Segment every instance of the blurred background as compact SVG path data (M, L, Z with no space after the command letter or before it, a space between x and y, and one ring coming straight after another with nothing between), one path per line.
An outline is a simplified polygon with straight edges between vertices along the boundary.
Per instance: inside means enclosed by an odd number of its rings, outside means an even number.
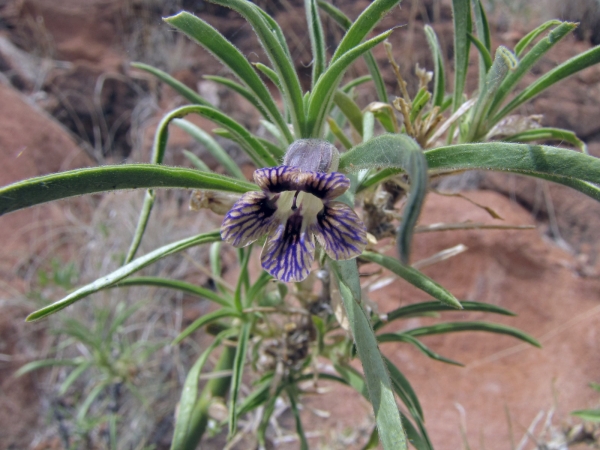
M462 194L497 211L502 223L463 198L430 194L419 224L466 221L537 226L534 231L498 230L416 234L415 260L462 243L469 250L451 260L423 270L460 299L491 302L515 311L519 316L499 321L522 329L542 342L541 350L518 344L508 338L473 333L424 339L435 351L465 364L464 369L429 360L412 348L384 344L383 351L402 368L422 402L432 442L439 449L492 449L558 448L568 436L590 442L600 436L597 429L569 416L571 410L598 407L600 396L587 385L600 379L600 204L565 187L507 174L472 173L446 180L442 190ZM0 449L168 449L173 429L173 415L187 369L211 339L199 332L176 348L168 344L188 324L211 309L207 302L178 293L145 287L105 290L40 323L23 323L28 313L117 268L130 243L144 193L132 191L90 196L35 207L0 218ZM171 74L260 135L264 134L257 113L237 95L202 77L208 75L230 76L213 57L160 20L183 9L200 16L228 37L252 62L268 62L249 26L235 12L197 0L0 0L0 185L30 177L78 167L148 161L154 131L163 114L185 103L176 93L147 74L129 67L132 61L149 63ZM581 22L580 28L541 60L524 84L565 60L600 42L600 3L596 0L559 1L486 0L494 45L512 46L529 31L552 17ZM450 0L405 0L382 21L375 32L401 25L389 38L412 95L419 83L413 73L416 64L431 70L433 66L423 30L425 23L434 26L445 53L447 72L452 66L452 21ZM572 129L588 145L591 154L600 157L600 69L596 65L561 83L523 108L525 114L543 114L542 125ZM370 408L358 395L339 387L305 398L303 414L312 449L361 449L373 425ZM212 213L189 211L189 191L161 191L139 254L193 234L217 228L222 218ZM302 0L256 0L282 26L305 88L310 85L311 59ZM170 276L211 287L207 249L197 248L168 258L144 271L148 275ZM208 152L179 129L171 128L165 164L191 166L182 150L192 151L214 170L222 171ZM368 295L381 312L427 297L399 280ZM297 448L292 415L282 403L271 433L273 449ZM374 50L391 94L399 92L382 45ZM353 19L370 3L365 0L331 1ZM233 143L216 137L250 176L252 165ZM64 361L17 377L13 374L28 362L54 359ZM343 33L331 20L324 18L327 43L333 49ZM235 277L235 252L224 252L224 277ZM216 427L205 448L223 449L226 436ZM361 107L375 99L374 89L367 83L357 93ZM473 49L468 91L477 88L476 55ZM204 118L188 118L208 132L215 127ZM360 62L350 70L349 77L368 73ZM449 313L454 320L461 320L461 313ZM242 440L232 448L247 448Z

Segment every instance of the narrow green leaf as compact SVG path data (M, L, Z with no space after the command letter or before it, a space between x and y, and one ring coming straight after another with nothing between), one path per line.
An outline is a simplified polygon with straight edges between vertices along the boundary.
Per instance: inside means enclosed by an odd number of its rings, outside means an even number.
M434 63L434 77L433 100L433 106L441 106L444 100L445 92L445 71L443 55L437 36L433 28L429 25L425 25L424 29L431 52Z
M277 165L277 162L270 152L266 150L259 140L242 125L227 115L218 110L210 107L200 106L192 106L187 108L193 109L193 112L198 114L211 120L217 124L225 128L232 135L235 140L249 156L257 167L267 167Z
M113 287L148 286L155 286L163 288L179 290L183 292L201 297L212 301L224 307L232 307L232 302L222 297L214 291L189 283L182 281L157 277L133 277L131 278L127 278L112 286Z
M289 56L289 52L280 40L277 31L278 26L272 22L265 19L257 6L245 0L210 0L210 2L233 9L245 18L252 26L263 48L267 54L281 82L282 93L286 104L290 109L296 137L305 137L304 122L304 113L302 101L302 89L293 62Z
M572 187L595 199L600 201L600 189L592 183L600 184L600 159L574 151L549 146L494 142L492 143L468 144L448 146L425 151L425 155L429 169L436 171L443 170L472 170L477 169L513 172L549 180Z
M124 261L125 264L130 262L134 259L144 234L156 197L156 192L152 189L148 189L145 194L144 199L134 234L133 238Z
M184 339L200 328L213 322L226 317L236 317L237 315L236 311L231 308L222 308L202 316L197 319L185 329L172 341L171 345L177 345Z
M486 76L485 82L482 89L479 94L475 105L470 112L468 126L468 130L465 134L467 138L461 138L466 142L479 141L489 130L486 119L487 119L493 100L502 82L508 74L517 67L518 62L512 53L505 47L501 46L497 48L494 60Z
M469 0L452 0L454 28L454 62L455 74L452 111L454 112L460 107L463 102L463 96L468 68L469 52L468 35L471 31L471 24Z
M589 409L587 410L579 410L571 412L572 415L579 417L587 421L594 422L600 422L600 409Z
M404 333L396 333L394 334L390 333L386 334L387 342L403 342L412 344L424 354L430 358L438 361L447 363L452 365L465 366L461 363L444 357L440 355L433 351L419 340L408 334ZM379 340L380 343L384 341ZM392 340L394 338L397 340Z
M392 382L395 392L406 406L415 420L423 421L423 411L417 396L412 387L406 378L388 358L384 357L384 360Z
M368 75L364 75L356 78L354 78L340 88L341 91L347 94L354 88L362 84L363 84L373 80L372 76Z
M483 80L485 80L485 76L491 67L493 62L492 57L490 53L482 42L476 37L470 33L468 33L468 38L470 42L474 44L478 51L480 55L482 64L482 69L479 71L483 73Z
M370 252L364 252L360 257L378 264L386 268L415 286L447 305L456 309L462 309L461 303L448 291L440 285L414 268L402 264L394 258L376 253Z
M259 62L253 64L254 68L255 67L269 79L280 91L283 89L278 75L274 70L267 66Z
M335 93L333 99L334 103L341 111L358 134L362 137L363 135L363 115L361 109L349 95L338 89Z
M271 372L261 380L251 393L247 395L237 408L238 417L240 417L247 413L252 411L265 403L271 396L271 390L273 379L273 373Z
M376 339L367 317L361 306L359 275L355 260L349 261L332 261L331 265L336 275L336 279L353 334L358 354L363 367L370 400L373 406L380 439L385 450L399 450L407 448L406 439L392 389L391 382L382 356L377 345Z
M563 142L568 142L586 154L589 154L585 143L577 137L575 133L569 130L554 128L549 128L544 127L540 128L532 129L526 131L502 138L503 141L510 142L518 142L557 140Z
M541 344L534 338L518 329L500 324L475 321L469 322L452 322L444 323L412 329L404 332L414 337L455 332L472 331L480 331L508 335L514 337L537 347L541 348ZM392 342L395 338L392 333L386 333L378 336L379 342Z
M337 89L343 75L346 70L356 59L387 38L392 33L392 29L373 38L349 50L332 63L322 75L311 93L306 122L307 131L311 133L310 137L318 138L321 134L325 119L329 110L332 98Z
M289 142L293 142L293 137L276 104L269 91L251 65L238 49L225 39L223 35L200 18L186 12L182 12L174 16L163 19L168 23L175 27L197 42L211 53L233 72L243 84L249 88L263 105L265 110L269 112L269 119L276 124Z
M308 442L303 428L297 401L293 387L289 387L286 391L290 400L290 405L292 412L294 416L296 427L296 431L299 437L300 443L300 450L309 450Z
M239 167L221 146L206 132L189 121L182 119L175 119L173 123L187 133L206 148L209 153L234 177L241 180L247 180Z
M492 63L491 52L491 39L488 21L482 4L480 0L471 0L474 16L475 26L477 34L477 38L470 33L468 35L470 40L478 49L480 54L479 67L479 85L481 91L485 82L486 75Z
M82 360L75 358L71 359L45 359L41 360L33 361L24 365L15 372L13 376L15 377L19 377L23 375L32 371L37 370L48 367L63 366L72 366L76 367L82 364L83 362Z
M178 408L178 413L176 419L171 446L171 450L181 450L185 449L192 420L193 411L198 399L198 380L201 372L208 358L215 348L219 346L224 338L232 335L232 330L226 330L218 335L208 348L200 355L188 373L183 386Z
M343 172L348 172L371 168L401 168L410 176L411 186L398 234L397 242L401 259L405 262L409 262L411 243L414 227L418 219L427 190L427 163L419 146L413 139L406 135L396 134L386 134L372 139L365 143L358 145L348 152L341 156L339 170Z
M375 115L370 111L365 111L363 118L363 129L362 134L363 138L363 142L366 142L372 139L374 134L375 120Z
M426 87L422 87L418 92L413 100L410 115L409 117L411 122L414 122L423 108L427 103L431 97L431 93L429 93Z
M210 168L197 156L193 153L187 150L183 150L184 155L197 170L204 172L211 172Z
M316 0L304 0L305 8L313 59L312 64L312 85L313 87L325 68L326 64L325 43L322 25Z
M239 334L237 346L234 360L232 380L230 389L229 408L229 431L228 433L230 437L234 435L237 430L237 421L238 417L237 410L237 401L241 385L247 351L248 342L250 334L251 325L248 321L242 327Z
M456 311L456 308L437 302L421 302L401 307L386 313L386 321L377 320L372 327L376 330L398 319L407 318L435 312L450 311ZM513 312L495 305L485 303L469 301L460 301L464 311L472 311L493 313L510 316L516 316Z
M96 399L102 392L106 388L111 384L111 380L105 380L94 386L80 405L76 416L77 422L82 423L86 418L87 412Z
M175 242L159 248L121 267L112 273L102 277L91 283L76 290L60 300L29 315L26 320L33 321L41 319L49 315L59 311L81 299L91 294L108 287L122 280L133 273L167 256L184 250L191 247L221 240L220 230L198 235Z
M499 120L524 103L530 100L552 85L575 73L600 62L600 46L596 46L591 49L576 56L563 63L545 74L532 83L511 101L499 112L494 117L491 121L492 125L498 122Z
M213 105L193 90L188 87L165 72L152 66L134 61L131 66L138 69L143 70L155 76L175 90L178 93L192 103L208 106L213 106Z
M496 93L490 109L490 114L494 114L508 95L510 94L517 84L546 53L572 31L576 28L577 24L566 22L564 23L558 22L559 26L554 29L544 38L539 41L521 60L515 70L508 74L501 84Z
M243 97L253 106L258 110L265 119L270 120L271 116L260 101L255 94L250 91L240 84L228 78L218 76L204 75L203 78L220 84L228 88L237 93Z
M368 393L364 379L355 369L349 366L342 366L334 363L334 367L338 373L342 376L344 381L367 399L369 401ZM421 436L412 423L401 413L402 426L403 425L407 437L410 443L418 450L432 450L432 449Z
M61 385L58 391L58 395L62 396L66 393L69 388L87 369L91 368L94 362L90 360L83 363L76 367L65 379Z
M350 140L345 134L334 119L328 116L327 120L331 133L337 138L340 143L346 150L350 150L353 146L353 144Z
M542 33L548 29L555 26L560 25L562 22L559 20L554 19L546 22L530 32L525 36L521 38L514 48L514 52L517 57L521 57L526 48Z
M373 52L367 52L363 57L373 80L379 101L384 102L388 102L388 98L385 83L381 74L377 63L372 53ZM320 8L324 11L346 32L352 25L352 21L340 10L327 1L318 0L317 2Z
M331 65L343 57L357 47L366 36L389 11L401 1L399 0L375 0L368 6L350 26L337 48L331 60Z
M257 186L251 183L212 173L205 173L192 169L173 167L151 164L126 164L128 165L104 166L72 170L28 179L0 188L0 215L28 207L47 202L80 195L127 189L152 188L172 188L217 190L227 192L242 193L257 189Z

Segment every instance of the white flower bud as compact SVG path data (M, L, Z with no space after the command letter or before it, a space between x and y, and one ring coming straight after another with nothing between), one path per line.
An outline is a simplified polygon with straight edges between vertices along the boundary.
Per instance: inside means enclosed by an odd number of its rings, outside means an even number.
M337 171L339 164L339 153L336 147L327 141L316 139L301 139L292 143L288 148L284 157L283 165L297 167L304 171L323 172L333 172Z

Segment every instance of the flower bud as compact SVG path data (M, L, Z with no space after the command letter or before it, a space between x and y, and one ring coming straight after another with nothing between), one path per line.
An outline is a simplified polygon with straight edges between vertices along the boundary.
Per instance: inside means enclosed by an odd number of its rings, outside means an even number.
M315 139L301 139L292 143L288 148L284 157L283 165L297 167L304 171L323 172L336 172L339 164L339 153L336 147L327 141Z

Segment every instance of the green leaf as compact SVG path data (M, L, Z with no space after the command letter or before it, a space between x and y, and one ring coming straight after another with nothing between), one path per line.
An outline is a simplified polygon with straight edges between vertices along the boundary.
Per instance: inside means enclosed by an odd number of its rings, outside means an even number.
M388 340L384 342L404 342L412 344L424 354L430 358L438 361L443 362L454 365L461 366L465 366L461 363L444 357L434 352L430 349L424 344L420 341L409 334L403 333L396 333L394 334L390 333L385 335ZM380 343L385 341L379 340Z
M307 439L303 428L299 410L298 408L296 396L293 387L288 387L286 391L290 400L290 405L292 412L294 416L296 427L296 431L299 437L300 443L300 450L309 450Z
M152 189L148 189L145 194L144 199L134 234L133 238L124 261L125 264L132 261L136 254L144 234L156 197L156 192Z
M368 400L369 400L366 384L363 378L355 369L350 366L343 366L338 364L334 364L334 368L342 377L346 384L350 386L362 395ZM401 413L402 424L409 442L418 450L432 450L432 447L424 440L411 422Z
M450 311L456 311L456 308L437 302L421 302L410 305L400 307L385 314L387 317L385 321L377 320L373 326L376 331L377 330L395 320L417 316L435 312ZM513 312L495 305L485 303L469 301L460 301L464 311L475 311L500 314L510 316L516 316Z
M94 362L90 360L82 363L73 370L65 379L61 385L58 391L58 395L62 396L66 393L69 388L85 371L93 366Z
M232 335L232 330L226 330L218 335L213 342L198 358L187 374L183 387L178 407L178 411L171 446L171 450L180 450L185 449L192 420L193 413L198 399L198 380L201 372L212 351L221 343L224 338Z
M271 396L271 390L273 378L273 373L270 373L263 377L251 393L247 395L237 408L238 418L264 404Z
M463 140L467 142L476 141L480 140L488 131L486 119L489 113L493 99L502 82L510 71L514 71L518 64L518 62L512 53L505 47L501 46L497 48L494 60L485 79L485 82L478 96L475 106L471 109L469 118L468 129L466 136Z
M402 264L394 258L376 253L370 252L364 252L360 258L376 263L386 268L415 286L447 305L456 309L462 309L461 303L448 291L440 285L414 268Z
M132 62L131 66L138 69L143 70L155 76L175 90L178 93L192 103L208 106L213 106L212 104L202 97L196 92L188 87L165 72L149 65L137 62Z
M463 96L468 68L469 52L468 35L471 31L471 24L469 0L452 0L454 28L454 58L455 78L453 98L453 113L459 108L463 101Z
M495 95L490 110L490 114L494 114L508 95L510 94L517 84L547 52L573 30L576 28L576 24L567 22L564 23L558 22L559 26L552 30L545 38L540 40L521 60L515 70L508 74L502 82ZM499 119L505 116L497 116Z
M213 121L227 130L232 135L235 140L249 156L257 167L265 167L276 166L277 162L270 152L266 150L259 140L242 125L230 117L220 111L210 107L200 106L192 106L187 108L193 109L194 112Z
M399 134L386 134L372 139L365 143L358 145L350 151L341 156L339 170L343 172L357 171L362 169L375 168L401 168L408 174L411 180L411 187L398 234L399 253L403 261L409 261L412 236L414 227L418 219L427 190L427 164L419 146L410 136Z
M363 57L374 83L379 101L384 102L388 102L388 98L385 83L381 74L377 63L372 53L373 52L367 52ZM352 25L352 21L340 10L331 4L325 1L318 0L318 5L324 11L346 32Z
M81 299L91 294L115 284L122 280L133 273L169 255L179 252L191 247L221 240L220 231L215 231L198 235L175 242L159 248L121 267L112 273L102 277L91 283L76 290L60 300L29 315L26 320L31 321L38 320L63 309Z
M323 126L326 117L328 113L332 98L337 89L341 79L347 68L359 57L387 38L392 33L393 29L377 36L349 50L333 62L329 66L319 79L310 95L310 99L307 113L306 126L311 137L317 138L321 136Z
M193 284L182 281L157 277L131 277L123 280L114 285L115 288L135 286L155 286L163 288L179 290L183 292L201 297L212 301L224 307L231 307L232 305L231 301L222 297L213 291Z
M334 103L341 111L358 134L362 137L363 135L363 115L361 109L349 95L338 89L335 93L333 99Z
M468 38L470 42L474 44L478 51L481 57L482 67L481 71L484 75L483 76L483 80L485 80L485 76L491 67L493 62L491 55L483 43L476 37L470 33L468 33Z
M345 134L334 119L328 116L327 120L331 133L337 138L340 143L346 150L350 150L353 146L353 144L350 140Z
M255 67L267 77L281 92L283 90L278 74L274 70L267 66L259 62L253 63L254 67Z
M75 358L71 359L45 359L41 360L33 361L24 365L14 373L14 377L19 377L23 375L32 371L37 370L48 367L63 366L72 366L76 367L82 364L82 360Z
M455 332L472 331L480 331L508 335L526 342L537 347L541 347L541 344L535 339L529 335L515 328L500 324L475 321L466 321L464 322L454 322L442 323L413 329L403 332L414 337ZM392 342L395 340L394 333L386 333L378 336L379 342Z
M312 87L316 82L325 69L326 62L325 43L322 25L316 0L304 0L305 8L313 58L312 65Z
M360 85L368 82L373 80L372 76L368 75L364 75L356 78L354 78L344 85L340 87L341 91L347 94L354 88Z
M481 91L485 82L486 75L492 63L491 52L491 39L488 21L482 4L480 0L470 0L473 7L475 25L478 39L474 37L471 33L468 34L470 42L473 42L479 51L480 55L479 69L479 86Z
M128 165L105 166L72 170L28 179L0 188L0 215L42 203L80 195L127 189L152 188L172 188L217 190L227 192L242 193L259 189L254 184L217 174L200 172L196 170L176 167L171 167L153 164L126 164Z
M425 155L429 169L434 171L451 170L472 170L479 169L512 172L549 180L572 187L595 199L600 201L600 188L590 183L600 183L600 159L570 150L547 146L537 145L495 142L489 143L467 144L448 146L425 151Z
M522 104L530 100L552 85L575 73L600 62L600 46L596 46L591 49L576 56L563 63L545 74L532 83L512 100L499 112L494 117L491 121L492 125L496 123L502 118L518 107Z
M265 119L270 120L271 115L265 108L259 99L249 90L240 84L234 81L224 77L218 76L204 75L203 78L220 84L228 88L237 93L243 97L253 106L258 110Z
M350 26L337 48L331 60L331 65L339 59L343 58L346 54L354 50L366 36L383 18L400 0L375 0L368 6Z
M256 97L263 105L265 110L268 111L270 120L277 125L290 144L293 138L271 94L251 65L238 49L225 39L222 34L201 19L187 12L182 12L174 16L163 19L168 23L178 29L197 42L212 54L231 70L238 79L253 92Z
M363 367L370 400L373 406L380 439L385 450L399 450L407 448L406 439L392 389L391 382L382 356L377 345L376 339L367 317L361 305L359 274L355 260L349 261L331 261L331 265L336 275L337 282L356 345L357 351Z
M206 148L211 155L234 177L241 180L247 180L240 168L220 145L206 132L189 121L182 119L175 119L173 123L187 133Z
M568 142L586 154L589 154L585 143L577 137L575 133L569 130L554 128L547 128L543 127L528 130L509 136L502 138L503 141L512 142L520 142L557 140L563 142Z
M560 25L562 22L559 20L554 19L546 22L530 32L525 36L521 38L514 48L514 52L517 57L521 57L526 48L542 33L548 29L555 26Z
M571 412L572 415L579 417L587 421L594 422L600 422L600 409L588 409L586 410L579 410Z
M237 401L241 385L247 351L248 342L250 334L251 323L247 322L242 327L239 334L237 346L234 360L232 380L230 391L229 408L229 437L233 436L237 430L237 421L238 417L237 410Z
M431 26L425 25L424 29L431 52L434 63L434 78L433 101L433 106L437 106L441 107L443 103L445 94L445 72L443 56L437 35Z
M278 76L281 82L282 93L286 104L290 109L296 137L305 137L304 120L304 113L302 101L302 89L293 62L289 56L289 51L279 38L277 30L279 26L273 21L267 21L258 7L245 0L210 0L210 2L233 9L241 15L250 23Z
M395 391L414 417L423 420L423 411L417 396L412 387L406 378L388 358L384 357L385 362Z
M202 316L197 319L184 330L172 341L171 345L177 345L184 339L200 328L213 322L226 317L237 317L238 313L232 308L222 308Z

